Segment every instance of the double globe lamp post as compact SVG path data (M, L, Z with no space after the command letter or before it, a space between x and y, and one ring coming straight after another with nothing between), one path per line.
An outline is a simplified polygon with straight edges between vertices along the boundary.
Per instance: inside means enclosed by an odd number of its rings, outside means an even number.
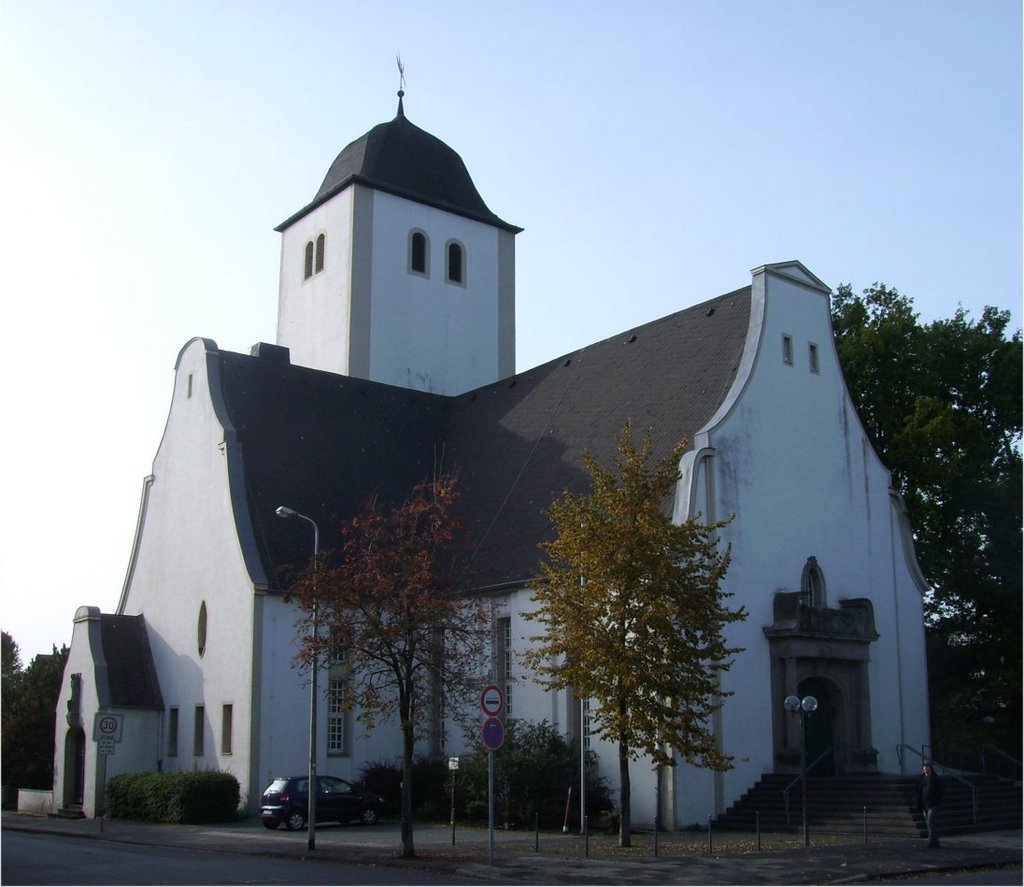
M312 612L313 621L312 628L314 643L312 650L311 668L309 731L308 792L308 850L315 850L316 829L317 774L316 767L317 745L317 704L318 662L315 642L318 634L318 603L314 592ZM314 533L313 566L315 571L317 567L319 548L319 532L317 523L311 518L285 506L279 506L275 511L277 516L285 519L298 518L312 524Z
M818 700L812 695L805 695L802 699L795 695L788 695L784 701L784 707L790 713L799 715L800 721L800 774L802 793L802 822L804 845L809 847L809 838L807 812L807 762L806 717L818 709Z

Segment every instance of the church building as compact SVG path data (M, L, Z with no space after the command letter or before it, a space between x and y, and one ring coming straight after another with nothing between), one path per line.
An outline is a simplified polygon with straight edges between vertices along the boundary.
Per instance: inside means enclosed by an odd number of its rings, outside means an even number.
M657 798L665 826L683 827L723 812L764 774L799 768L800 724L782 705L787 695L815 695L820 713L808 735L809 756L829 748L842 773L901 773L900 746L930 743L922 595L927 586L916 563L907 515L855 412L841 373L830 324L830 288L797 260L759 265L744 286L519 373L515 371L515 238L520 229L489 210L456 151L406 118L400 92L397 115L352 142L337 156L313 199L282 223L277 342L255 344L248 355L221 350L212 339L194 338L178 353L167 425L142 492L130 563L115 613L79 607L58 709L54 805L93 816L102 810L105 781L118 772L218 769L234 773L250 810L273 777L305 771L308 751L308 674L296 667L298 610L284 599L283 570L309 563L313 528L275 514L282 505L314 521L325 544L370 495L397 502L431 473L439 455L459 474L462 518L472 534L479 588L495 614L490 679L507 687L508 717L549 722L574 740L588 729L579 698L535 684L519 659L538 628L523 619L533 607L528 582L539 570L539 542L553 535L543 510L565 491L587 492L584 451L608 465L623 423L653 429L656 459L687 438L673 505L673 520L734 518L719 534L733 554L724 587L749 615L726 629L727 644L743 649L721 681L729 696L712 724L719 747L734 758L734 769L718 774L680 764L655 775L648 761L637 761L633 774L634 823L653 823ZM382 723L369 739L338 703L342 675L330 664L320 672L318 771L357 780L363 764L400 755L398 725ZM609 778L617 772L614 748L586 734ZM465 740L438 734L430 751L458 755Z

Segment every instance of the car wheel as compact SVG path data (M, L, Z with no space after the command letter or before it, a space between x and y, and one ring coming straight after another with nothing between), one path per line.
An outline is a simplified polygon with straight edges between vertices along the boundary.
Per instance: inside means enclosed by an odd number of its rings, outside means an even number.
M262 822L265 828L272 830L276 830L280 824L277 820L263 820Z
M377 809L371 806L367 806L362 812L360 819L363 824L368 825L373 825L378 822L379 815Z
M302 829L307 820L306 814L302 810L296 809L289 812L286 819L286 827L293 831Z

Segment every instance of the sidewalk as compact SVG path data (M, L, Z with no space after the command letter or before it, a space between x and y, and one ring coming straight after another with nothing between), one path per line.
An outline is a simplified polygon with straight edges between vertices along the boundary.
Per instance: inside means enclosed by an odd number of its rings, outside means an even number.
M551 884L833 884L904 875L1022 864L1022 841L1020 832L994 832L946 837L940 849L927 849L924 841L873 838L828 844L826 835L805 849L799 835L763 835L759 852L754 834L716 833L709 853L706 833L686 832L660 836L658 858L654 857L650 834L635 835L636 847L625 851L607 836L590 836L588 857L581 836L541 833L537 852L533 832L495 831L494 865L490 865L487 830L458 827L454 847L449 827L425 824L415 827L417 860L400 860L398 824L384 822L374 827L323 825L317 828L316 851L307 850L307 832L269 831L256 821L200 826L159 825L116 820L69 820L4 811L1 821L4 829L140 844L295 858L313 856L322 859L427 870L510 883Z

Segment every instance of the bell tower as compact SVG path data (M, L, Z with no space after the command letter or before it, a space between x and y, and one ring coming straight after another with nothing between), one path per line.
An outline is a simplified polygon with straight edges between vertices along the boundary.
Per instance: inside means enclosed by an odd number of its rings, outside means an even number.
M291 349L292 363L412 389L453 396L515 373L515 235L522 230L493 214L481 198L460 156L451 147L407 120L400 89L397 115L346 146L334 161L314 199L276 228L282 234L277 343Z

